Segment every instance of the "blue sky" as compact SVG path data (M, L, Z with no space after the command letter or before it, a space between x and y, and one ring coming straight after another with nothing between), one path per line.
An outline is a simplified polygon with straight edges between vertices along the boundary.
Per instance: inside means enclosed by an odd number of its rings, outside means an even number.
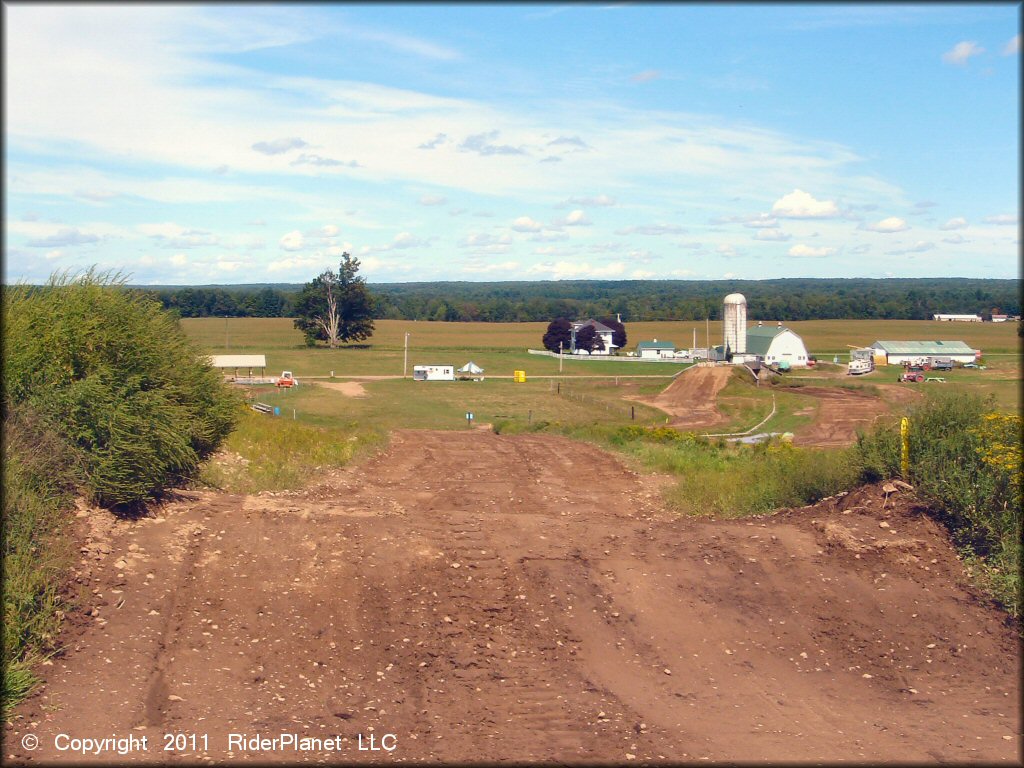
M1020 245L1020 4L808 5L386 5L52 5L5 3L5 282L40 281L58 269L110 268L141 284L306 282L350 251L370 281L846 277L1017 277Z

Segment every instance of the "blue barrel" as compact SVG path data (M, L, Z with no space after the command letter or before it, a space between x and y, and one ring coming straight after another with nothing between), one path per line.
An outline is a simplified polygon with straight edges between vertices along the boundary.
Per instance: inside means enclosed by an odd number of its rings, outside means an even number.
M275 406L273 410L274 417L275 416L279 416L280 414L280 407Z

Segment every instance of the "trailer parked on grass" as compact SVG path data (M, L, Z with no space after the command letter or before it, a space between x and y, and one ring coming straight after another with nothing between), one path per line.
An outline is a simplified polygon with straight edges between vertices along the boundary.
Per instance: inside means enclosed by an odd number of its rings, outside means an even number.
M418 381L455 381L455 370L454 365L414 365L413 370L413 380Z

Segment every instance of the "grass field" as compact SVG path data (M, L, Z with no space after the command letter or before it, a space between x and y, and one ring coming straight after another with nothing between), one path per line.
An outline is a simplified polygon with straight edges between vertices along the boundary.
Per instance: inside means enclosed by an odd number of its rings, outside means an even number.
M334 370L337 376L394 375L402 374L404 334L409 333L409 368L420 363L449 363L459 366L472 359L490 375L511 375L513 370L522 369L533 375L558 375L557 359L527 354L527 348L540 349L546 323L454 323L377 320L375 333L367 342L334 350L308 348L289 318L194 318L181 321L185 331L213 354L238 353L266 353L270 372L291 369L299 376L323 376ZM788 325L803 338L810 352L823 359L839 354L844 361L850 346L868 345L880 339L961 340L982 351L993 362L1003 358L1019 369L1021 346L1015 323L943 323L927 321L871 320L798 321ZM642 322L627 325L630 349L640 340L657 338L688 347L692 345L695 330L698 347L705 345L707 337L704 322ZM683 367L672 363L565 360L562 375L673 374ZM722 322L711 322L710 339L713 344L722 342Z

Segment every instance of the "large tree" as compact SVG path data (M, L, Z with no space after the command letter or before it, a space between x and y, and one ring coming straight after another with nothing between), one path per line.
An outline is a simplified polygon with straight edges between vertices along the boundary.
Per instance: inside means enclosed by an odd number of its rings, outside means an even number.
M333 349L343 342L358 341L368 338L374 330L373 316L373 300L364 279L357 275L360 264L359 260L344 252L337 272L327 270L305 286L295 302L295 326L304 333L307 345L313 346L318 341L326 341L329 347Z
M584 350L589 352L602 351L606 350L603 338L596 330L593 325L584 325L577 330L575 336L575 348L578 350Z
M543 337L542 342L545 348L553 352L557 352L561 349L565 351L569 350L571 345L572 331L572 324L567 318L558 318L550 323Z
M612 340L612 345L619 349L625 348L627 341L627 334L624 324L614 318L604 318L599 321L613 331Z

